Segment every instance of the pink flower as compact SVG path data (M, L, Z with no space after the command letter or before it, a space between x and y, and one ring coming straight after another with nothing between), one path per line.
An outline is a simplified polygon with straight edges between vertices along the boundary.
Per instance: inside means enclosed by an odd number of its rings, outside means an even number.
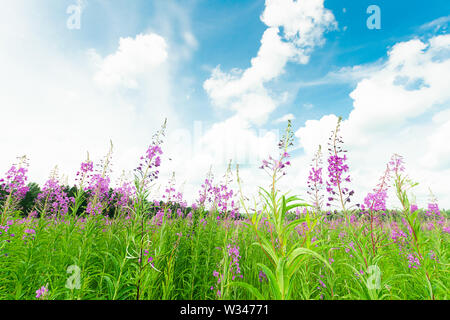
M48 290L47 285L48 287L48 283L46 286L43 286L36 291L36 298L39 299L43 299L47 296Z

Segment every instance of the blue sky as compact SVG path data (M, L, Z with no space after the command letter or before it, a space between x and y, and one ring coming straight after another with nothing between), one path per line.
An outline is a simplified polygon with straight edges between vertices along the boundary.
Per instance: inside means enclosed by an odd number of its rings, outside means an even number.
M445 177L450 178L450 152L445 144L450 124L447 68L450 60L448 34L450 3L444 0L416 1L303 0L304 6L292 0L272 1L221 1L75 0L30 2L19 0L5 6L0 16L7 27L0 30L0 91L3 126L10 129L0 142L7 157L0 159L0 170L5 171L17 155L28 154L31 159L30 174L33 180L43 181L56 163L70 179L88 149L93 158L100 159L110 138L116 143L116 169L132 170L139 155L144 149L164 117L169 119L169 135L166 155L170 158L161 179L162 186L174 170L178 181L192 198L210 166L221 176L230 157L241 165L251 193L253 186L264 183L264 176L257 171L258 161L267 153L274 152L273 147L288 118L293 120L296 140L291 177L284 180L287 187L304 192L308 164L317 145L324 144L323 138L332 128L337 116L344 116L343 134L348 144L360 200L373 187L392 152L403 153L414 177L422 183L416 194L419 204L426 203L431 188L443 204L450 206ZM381 11L381 30L369 30L366 25L369 5L378 5ZM70 15L66 11L72 4L81 8L80 29L69 29L66 25ZM16 118L20 130L5 119ZM290 28L299 34L289 37ZM310 17L313 25L309 30Z
M333 1L327 0L324 5L333 12L339 24L339 31L325 34L327 41L325 45L316 49L307 65L290 64L282 78L279 79L280 85L292 85L296 90L294 82L309 83L343 67L370 63L386 58L386 50L397 42L411 39L413 37L426 37L435 34L428 29L420 29L423 25L441 17L446 13L450 13L450 3L442 0L433 0L424 5L423 1ZM181 88L192 97L186 117L192 115L192 120L200 118L206 121L212 117L221 118L221 114L205 113L208 103L208 97L202 87L204 80L208 78L211 68L220 65L225 69L249 67L251 58L257 55L261 37L266 27L259 17L264 10L265 0L245 1L191 1L173 2L181 5L189 16L191 31L199 42L199 46L188 63L180 68L179 73L194 80L189 86ZM83 54L86 49L93 48L105 55L115 50L119 37L131 37L148 30L161 31L162 27L158 15L169 17L163 13L172 4L143 0L131 1L88 1L82 16L82 29L73 31L65 28L49 31L59 38L67 51ZM302 88L282 109L292 113L301 121L316 119L331 112L335 112L347 117L352 108L352 101L348 95L355 86L351 83L336 83L331 85L321 85ZM366 20L370 15L365 12L372 3L381 7L382 30L369 30L366 26ZM61 12L75 1L60 1L57 6L52 2L50 9L52 13ZM178 31L185 27L172 15L170 21L172 28ZM57 21L63 25L68 16L57 14ZM317 108L301 108L306 104Z

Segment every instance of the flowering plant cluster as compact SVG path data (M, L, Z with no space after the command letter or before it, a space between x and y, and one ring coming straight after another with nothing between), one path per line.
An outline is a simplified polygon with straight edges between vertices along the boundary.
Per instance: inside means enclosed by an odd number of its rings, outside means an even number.
M350 167L346 164L347 158L346 153L347 151L342 148L343 140L339 133L342 118L340 116L336 127L329 138L328 147L329 154L328 159L328 176L329 178L326 182L326 189L329 194L326 206L330 207L333 202L339 202L345 212L346 210L346 203L350 202L350 198L355 192L344 185L347 183L351 183L351 179L348 173Z
M90 180L85 190L90 194L90 200L87 205L86 212L93 215L101 214L106 207L108 203L109 196L109 192L110 178L103 175L99 173L92 175Z
M111 142L109 151L105 157L100 163L96 165L95 173L89 174L89 178L85 189L89 196L89 200L87 205L86 212L94 216L101 214L108 206L110 197L109 193L110 187L110 180L109 175L112 171L111 169L111 165L113 146L112 142ZM91 169L91 164L84 169ZM82 165L82 171L83 169L83 163Z
M68 213L69 207L75 200L73 197L69 197L60 184L55 174L48 180L47 180L41 192L37 195L37 199L40 203L41 209L41 213L44 217L48 213L51 215L64 215Z
M268 160L264 160L263 159L261 167L259 168L264 170L270 175L274 174L272 173L274 172L278 172L283 176L287 174L285 169L292 164L291 163L288 159L290 157L289 153L285 152L283 152L279 158L280 159L275 159L270 156L269 156Z
M20 200L24 198L29 189L26 185L27 177L26 175L29 170L25 167L18 167L14 165L7 171L5 179L0 179L0 188L6 192L6 194L10 194L10 195L18 200Z
M119 216L123 213L129 215L134 205L136 189L134 185L127 181L123 181L122 183L113 190L111 196L109 197L109 201L110 205L114 207L118 212Z
M241 257L239 253L239 247L237 246L231 246L229 243L227 246L228 251L228 255L230 259L229 263L232 279L233 281L237 277L243 278L243 276L241 273L240 264L239 266L239 261Z
M308 189L307 192L313 202L313 204L317 211L320 213L324 195L323 197L322 193L321 193L323 185L322 172L322 159L321 146L319 146L318 150L314 156L307 181L307 185Z
M37 290L36 291L36 298L42 300L43 300L47 297L48 293L48 284L44 286L43 286Z
M222 281L223 281L223 275L218 272L219 271L214 270L213 273L213 277L216 278L216 282L215 285L210 287L210 290L214 291L215 289L216 295L216 296L220 298L222 295L222 293L220 289Z
M228 186L231 182L230 178L230 166L226 173L224 178L225 182L219 185L213 185L213 176L209 173L207 177L201 187L199 191L199 198L196 202L203 208L209 206L211 210L218 210L218 220L220 217L229 218L235 219L239 212L239 208L234 198L235 195L233 190Z
M143 180L145 185L157 179L159 174L159 169L157 169L161 164L161 157L160 157L163 153L161 147L156 144L149 146L144 156L140 158L141 161L135 171L140 175Z
M163 192L162 200L153 198L152 183L158 178L162 155L160 131L142 158L132 182L124 176L111 188L111 148L104 160L98 164L86 159L81 165L73 188L64 187L55 171L40 189L36 184L26 185L28 171L26 161L12 167L0 182L0 202L2 217L0 224L0 269L5 279L13 268L26 267L27 277L16 277L19 284L3 280L0 298L7 296L21 285L29 298L48 299L67 294L67 298L85 298L93 295L91 290L63 290L50 296L48 284L42 287L42 273L63 271L68 257L73 254L84 265L92 262L93 268L83 268L83 276L99 285L97 294L103 298L128 299L136 292L136 299L156 298L160 292L163 298L207 298L232 299L253 296L259 299L308 299L315 294L322 299L346 296L375 299L387 297L400 297L403 288L421 287L420 294L429 290L427 298L446 297L448 224L447 214L433 197L424 211L408 199L410 189L415 185L404 174L404 159L397 154L392 157L375 188L368 193L357 210L346 207L354 193L347 184L351 182L347 160L340 135L340 120L330 139L328 159L328 178L324 178L321 148L315 154L308 172L309 204L296 195L280 192L276 182L286 174L290 156L287 148L294 143L290 125L280 142L279 159L264 160L261 168L271 175L271 189L260 188L260 201L247 206L241 188L237 166L237 180L241 197L241 205L247 216L240 216L230 166L222 180L216 182L210 173L202 185L197 202L189 208L181 191L175 185L175 174ZM362 283L370 277L373 265L382 270L384 287L374 289ZM401 209L387 211L386 204L393 178ZM342 210L323 209L325 187L329 195L327 205L342 204ZM386 283L397 285L405 274L415 281L406 282L391 293ZM16 201L21 200L20 207L27 201L32 204L24 210L13 210ZM220 255L211 254L215 247L221 250ZM249 292L235 290L236 286Z
M372 224L373 220L373 213L376 212L386 211L386 201L388 196L387 192L389 187L389 183L391 170L390 166L388 164L384 173L376 187L373 189L373 193L368 193L364 199L364 203L360 207L362 212L369 211L370 216Z
M443 215L442 215L437 202L432 202L434 203L428 203L428 208L425 214L428 217L433 221L428 223L434 228L435 227L434 223L436 223L441 226L444 227L445 221L445 219Z
M163 137L165 136L166 120L161 128L153 137L152 142L147 149L144 155L140 157L140 162L137 168L134 170L136 174L135 181L136 187L138 192L142 193L144 189L148 187L149 184L158 178L159 174L159 168L161 164L161 156L163 152L161 148L161 144L163 143Z
M93 162L89 160L89 156L88 154L88 159L84 162L81 163L80 167L80 171L77 172L76 175L75 181L78 181L79 183L80 188L83 188L84 183L86 179L90 179L91 178L94 167L93 166Z
M0 179L0 201L3 202L3 213L2 224L4 221L5 217L9 210L14 210L19 202L24 198L29 190L29 187L26 185L28 168L28 161L25 155L19 159L19 163L12 166L7 172L5 178Z

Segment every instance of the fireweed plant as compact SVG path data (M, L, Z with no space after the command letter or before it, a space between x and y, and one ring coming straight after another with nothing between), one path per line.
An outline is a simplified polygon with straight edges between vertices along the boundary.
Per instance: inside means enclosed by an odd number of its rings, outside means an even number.
M316 211L320 213L323 202L324 197L322 193L323 186L322 171L322 156L321 147L319 144L319 147L313 158L312 163L307 182L307 186L308 188L307 192L311 199L313 205Z
M449 212L440 207L438 200L433 195L425 207L420 209L414 199L414 184L406 174L405 162L401 156L395 154L388 163L379 181L373 181L373 189L363 196L359 206L354 203L351 172L340 131L341 120L330 136L328 152L316 153L310 167L304 169L291 167L292 128L290 122L279 146L279 154L262 162L261 169L268 173L268 185L260 189L259 195L251 199L244 194L238 164L230 164L225 173L214 176L211 169L198 189L196 203L188 203L173 177L161 190L163 197L157 201L159 169L167 164L164 157L165 123L156 134L136 165L133 180L124 175L117 181L110 179L113 161L111 147L102 161L85 157L78 170L75 185L69 187L55 170L42 186L28 182L28 159L21 158L0 177L0 299L38 300L81 299L135 300L150 299L232 299L393 299L449 299ZM280 180L292 170L306 170L306 199L280 191ZM387 208L388 195L398 195L389 199L396 208Z
M306 263L309 257L313 257L322 263L332 271L332 268L323 256L316 252L308 248L310 244L309 242L306 247L300 247L298 243L291 243L289 239L295 228L299 224L308 220L300 219L286 224L286 215L288 211L300 207L309 206L296 196L287 196L287 194L281 194L277 188L276 184L286 173L287 166L290 166L288 148L293 145L293 134L290 120L284 135L278 145L280 152L278 159L275 159L270 156L268 160L264 160L261 169L265 170L272 179L271 184L270 191L260 187L260 194L264 201L262 210L253 214L251 221L245 224L255 232L257 240L254 245L259 246L267 257L270 263L270 266L263 263L257 263L268 279L270 284L270 295L268 298L279 300L290 299L293 291L293 281L294 275L298 270L301 265ZM250 284L242 282L236 282L233 284L246 288L256 297L263 300L265 296ZM260 222L263 218L267 221L270 232L270 238L265 236L258 228Z
M25 196L29 189L26 185L28 168L28 160L26 156L18 158L19 162L11 167L6 174L5 178L0 179L0 201L2 201L2 217L1 222L4 223L5 219L10 212L14 212L17 208L18 204Z

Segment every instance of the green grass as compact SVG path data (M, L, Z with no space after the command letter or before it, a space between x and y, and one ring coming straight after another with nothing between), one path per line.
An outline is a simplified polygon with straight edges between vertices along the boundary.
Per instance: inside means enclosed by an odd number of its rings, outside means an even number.
M216 290L210 290L217 282L212 271L225 272L221 299L255 299L257 295L243 285L232 285L231 272L225 265L228 257L226 245L231 244L239 247L241 272L244 278L234 280L250 285L257 290L262 298L271 300L270 282L259 280L260 264L270 265L269 259L258 244L255 232L242 222L218 222L214 213L208 216L206 224L200 223L197 211L193 220L179 218L165 221L162 226L155 225L150 218L108 220L100 216L89 216L84 223L78 218L67 216L63 219L7 217L14 222L7 233L0 234L0 299L36 299L36 290L48 283L47 299L136 299L138 286L140 291L139 299L217 299ZM448 234L437 228L431 231L423 230L424 239L420 246L423 256L422 265L418 269L408 267L408 259L400 254L398 244L392 242L388 225L390 217L377 231L378 235L388 235L381 241L375 256L350 249L349 243L355 241L354 234L362 248L371 248L370 240L365 223L347 225L342 221L332 226L320 218L312 233L315 238L309 248L331 263L332 270L326 267L322 261L311 256L301 256L302 262L292 277L292 293L289 299L449 299L449 257ZM369 265L376 265L381 272L379 289L371 289L366 286L377 276L369 273ZM287 240L289 245L307 246L306 236L294 231ZM75 278L77 272L67 273L68 267L74 265L79 268L80 289L66 287L67 281ZM153 258L154 267L144 261L139 265L141 245ZM261 223L257 229L270 240L270 232ZM23 239L26 229L35 229L34 238ZM438 261L430 259L431 250L436 254ZM425 271L430 275L429 283Z

